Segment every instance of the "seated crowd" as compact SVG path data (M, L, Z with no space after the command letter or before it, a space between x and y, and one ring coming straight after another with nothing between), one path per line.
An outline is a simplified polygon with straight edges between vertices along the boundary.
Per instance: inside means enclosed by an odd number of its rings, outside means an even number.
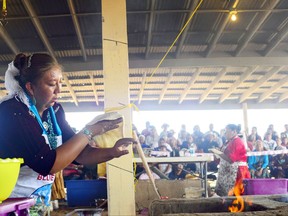
M162 130L159 134L155 127L147 121L146 124L146 128L141 132L138 131L139 140L144 152L151 151L169 152L169 156L174 157L178 157L187 151L189 154L198 153L210 153L209 148L216 148L221 150L226 145L225 130L221 130L220 133L214 130L213 124L209 124L209 130L205 133L201 132L200 127L196 124L190 134L186 129L186 125L182 125L180 130L177 135L174 130L170 129L168 124L164 123L161 128ZM288 178L288 153L274 154L259 153L259 152L266 151L283 150L288 148L288 124L283 127L285 127L285 131L279 134L275 131L273 125L269 125L268 129L263 138L257 133L257 128L253 126L251 133L247 135L247 152L251 153L247 161L250 173L252 178ZM194 163L180 163L178 164L156 164L155 168L170 179L184 179L200 173L200 164ZM217 172L218 168L219 160L215 158L215 160L208 163L208 171L213 172ZM145 179L147 176L142 166L137 164L136 177L140 179ZM154 178L161 178L164 176L160 176L153 172ZM137 151L134 145L133 150L136 155ZM134 129L138 130L134 125Z

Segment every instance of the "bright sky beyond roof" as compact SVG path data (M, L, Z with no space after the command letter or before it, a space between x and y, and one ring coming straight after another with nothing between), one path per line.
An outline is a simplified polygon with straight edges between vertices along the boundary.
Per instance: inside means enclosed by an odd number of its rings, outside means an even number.
M161 132L161 125L166 122L170 125L169 129L173 129L177 134L180 129L182 124L185 124L188 132L192 132L194 126L199 125L202 132L206 132L210 123L213 123L215 130L219 132L223 128L228 124L232 123L235 124L241 124L244 129L243 110L198 110L186 111L180 110L182 111L145 111L133 112L133 122L140 132L145 128L146 121L150 121L151 125L154 125L159 133ZM288 109L252 109L248 111L248 120L249 134L253 125L258 128L259 135L263 136L267 129L269 124L273 124L276 131L280 133L284 131L284 124L288 124ZM91 120L97 115L102 114L101 112L84 112L72 113L66 112L66 118L70 125L78 130L80 130Z

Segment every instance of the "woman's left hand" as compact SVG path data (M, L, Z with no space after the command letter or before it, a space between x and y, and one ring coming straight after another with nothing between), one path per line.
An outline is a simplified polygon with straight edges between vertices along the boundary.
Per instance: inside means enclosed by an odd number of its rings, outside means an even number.
M122 138L118 140L115 144L112 149L113 151L113 156L116 158L120 157L129 153L129 151L127 149L128 146L133 143L137 143L136 142L133 138Z

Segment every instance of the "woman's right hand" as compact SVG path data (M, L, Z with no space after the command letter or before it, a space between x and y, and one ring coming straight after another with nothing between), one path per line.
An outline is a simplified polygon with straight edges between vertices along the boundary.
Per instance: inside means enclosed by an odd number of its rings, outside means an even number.
M97 135L101 135L107 132L108 131L113 130L117 128L118 128L120 123L123 122L123 118L119 118L115 120L105 120L95 123L97 124L90 125L86 125L86 128L93 133L93 137Z

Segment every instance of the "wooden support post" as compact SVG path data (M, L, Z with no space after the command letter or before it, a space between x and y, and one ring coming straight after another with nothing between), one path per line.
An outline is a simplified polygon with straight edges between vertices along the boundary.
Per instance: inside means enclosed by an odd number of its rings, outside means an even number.
M130 101L129 95L129 70L127 32L126 9L126 0L102 0L102 32L103 54L104 87L104 105L105 109L110 109L114 107L118 107L123 105L129 105ZM130 154L124 156L110 161L106 163L107 170L108 206L108 215L136 215L135 204L134 179L133 174L132 151L132 146L129 148ZM117 111L124 116L125 123L124 126L124 137L132 137L132 112L128 106L127 108Z

